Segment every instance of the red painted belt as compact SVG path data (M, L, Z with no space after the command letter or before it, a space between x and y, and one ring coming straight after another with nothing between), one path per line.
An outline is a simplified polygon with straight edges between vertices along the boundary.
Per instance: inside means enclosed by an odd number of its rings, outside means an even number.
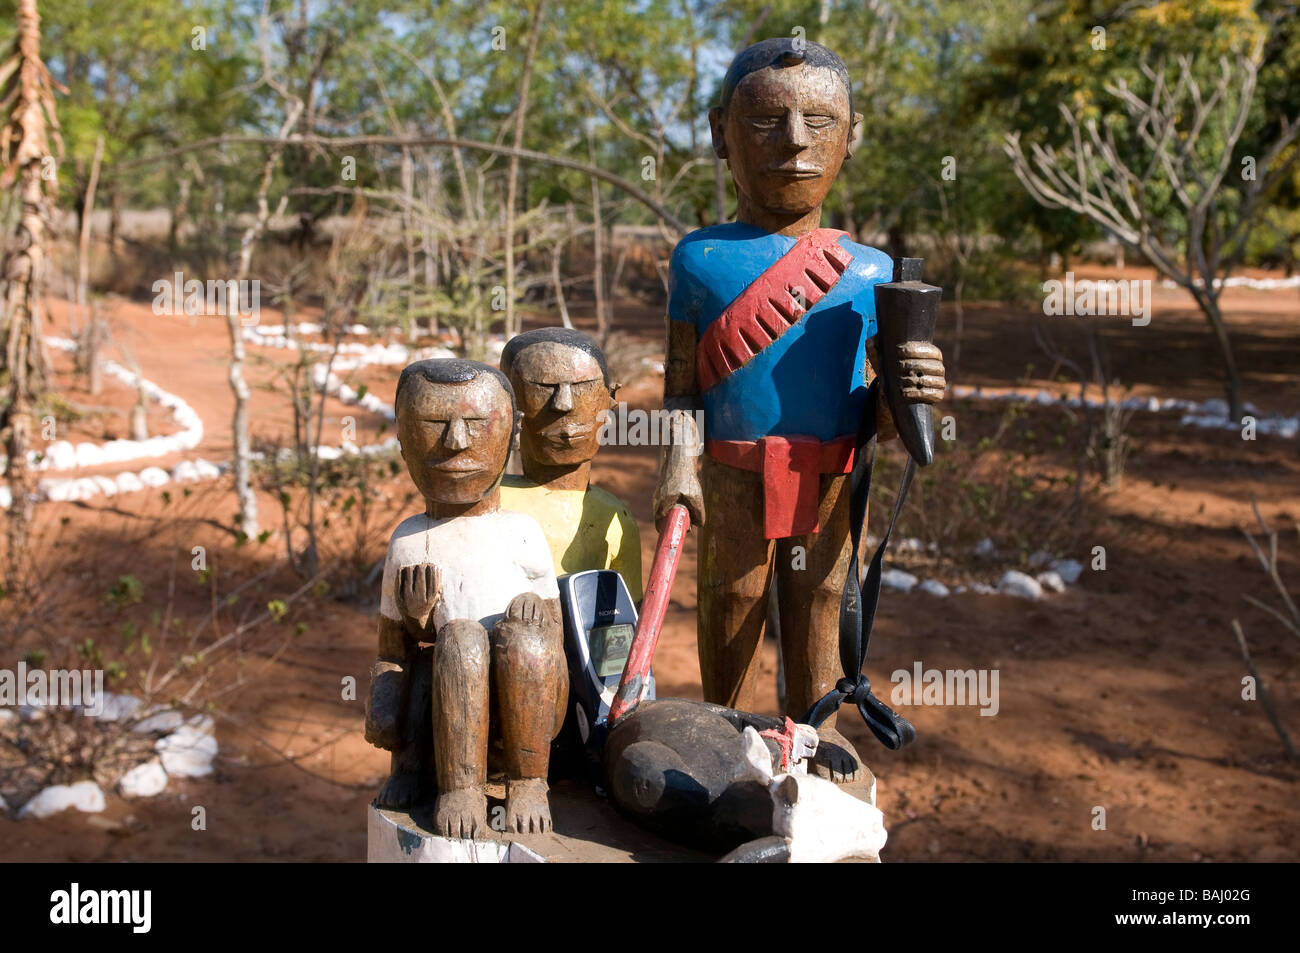
M775 540L819 531L818 514L820 475L849 473L852 467L855 436L847 435L824 442L812 436L769 436L753 441L707 440L705 449L709 456L720 463L761 474L763 483L764 537Z
M697 371L701 390L708 390L752 359L797 324L805 312L810 309L835 286L853 258L838 242L847 232L820 227L799 239L786 253L749 284L702 334L697 347Z

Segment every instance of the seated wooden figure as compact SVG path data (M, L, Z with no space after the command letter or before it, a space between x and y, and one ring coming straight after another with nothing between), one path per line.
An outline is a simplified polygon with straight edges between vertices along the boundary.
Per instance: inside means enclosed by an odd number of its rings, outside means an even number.
M544 535L533 518L499 508L500 489L516 419L515 397L508 381L497 369L473 362L447 359L416 362L402 371L395 400L398 434L409 475L426 500L426 511L402 521L392 536L385 561L379 623L379 648L366 715L366 740L393 752L391 776L376 800L377 807L406 808L424 797L435 782L434 829L446 837L473 837L487 832L485 789L490 730L499 744L507 785L506 821L509 831L534 832L551 829L547 778L550 746L562 723L568 691L556 581Z
M626 505L607 491L590 484L591 462L598 449L603 415L610 409L612 393L605 356L595 341L578 330L547 327L518 334L505 345L500 365L514 389L522 416L519 441L524 476L505 476L501 492L501 506L536 518L548 540L556 574L608 568L621 573L633 599L639 601L642 594L640 537L638 527Z

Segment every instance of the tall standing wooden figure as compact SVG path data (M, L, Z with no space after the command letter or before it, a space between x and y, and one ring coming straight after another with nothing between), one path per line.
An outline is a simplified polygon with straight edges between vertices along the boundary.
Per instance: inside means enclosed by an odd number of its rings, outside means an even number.
M698 589L698 644L705 699L739 709L751 709L769 591L776 584L789 713L799 719L842 675L838 649L838 612L850 554L848 476L871 371L866 354L876 333L874 287L892 278L892 261L884 252L853 242L846 233L820 227L822 205L861 128L862 116L854 112L848 71L838 56L818 44L788 37L761 41L737 54L724 79L720 104L709 112L714 150L728 164L738 193L737 221L691 232L675 248L670 265L665 402L681 433L695 430L690 412L703 408L705 452L696 471L694 448L675 444L666 450L654 503L658 518L681 502L701 525ZM910 382L913 400L937 403L945 389L942 355L934 345L910 342L905 352L884 356ZM862 776L857 755L830 717L822 727L816 771L841 782ZM887 408L876 407L881 434L890 432Z
M425 512L405 519L392 535L385 563L379 621L379 647L366 714L366 737L371 743L392 751L392 774L375 802L381 808L405 808L417 803L436 785L433 827L443 836L472 838L487 833L485 782L490 741L498 741L506 782L506 827L513 832L537 832L551 829L547 781L550 747L563 722L568 690L556 580L545 536L534 518L499 508L500 486L517 417L514 392L499 370L472 361L422 360L402 370L396 396L397 429L407 470L426 502Z

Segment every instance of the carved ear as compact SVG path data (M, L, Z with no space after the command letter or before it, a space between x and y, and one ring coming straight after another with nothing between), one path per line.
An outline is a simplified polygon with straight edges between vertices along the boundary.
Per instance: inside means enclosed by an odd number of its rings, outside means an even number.
M863 138L864 128L864 119L863 114L855 112L853 117L846 154L846 158L851 158L858 147L860 147Z
M773 776L770 752L759 733L751 726L746 726L742 733L744 755L749 778L767 783L771 781Z
M714 107L709 110L708 117L710 125L712 145L716 155L721 159L726 159L727 155L724 132L725 128L724 116L721 107Z
M778 804L791 807L798 802L798 781L794 775L786 775L775 787L772 793L774 799Z

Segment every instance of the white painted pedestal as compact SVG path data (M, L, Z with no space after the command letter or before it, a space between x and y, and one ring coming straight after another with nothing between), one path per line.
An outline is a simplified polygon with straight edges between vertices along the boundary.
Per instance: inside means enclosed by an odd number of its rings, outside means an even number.
M546 863L545 858L522 844L504 839L477 840L446 838L426 830L409 812L378 809L372 803L368 808L368 829L367 862L373 863Z

